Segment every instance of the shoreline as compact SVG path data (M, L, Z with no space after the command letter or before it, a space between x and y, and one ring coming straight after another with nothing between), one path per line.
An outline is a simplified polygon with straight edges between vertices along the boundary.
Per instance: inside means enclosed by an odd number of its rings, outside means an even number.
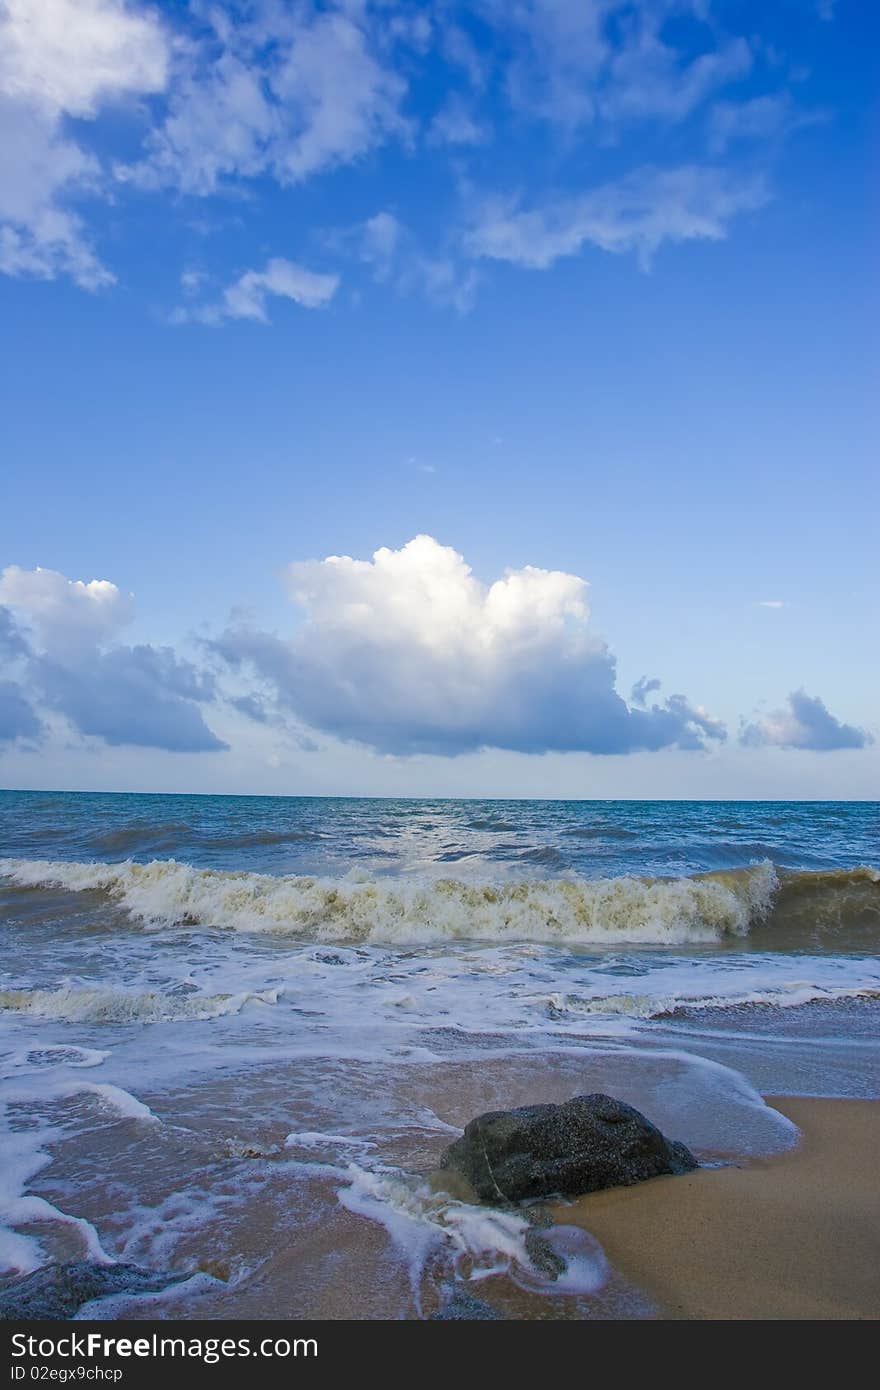
M880 1148L880 1101L766 1096L768 1103L799 1125L802 1137L795 1148L739 1166L700 1170L683 1176L657 1178L633 1187L608 1189L551 1209L558 1223L582 1226L599 1240L613 1269L653 1299L660 1319L687 1320L722 1319L872 1319L880 1317L880 1195L876 1156Z

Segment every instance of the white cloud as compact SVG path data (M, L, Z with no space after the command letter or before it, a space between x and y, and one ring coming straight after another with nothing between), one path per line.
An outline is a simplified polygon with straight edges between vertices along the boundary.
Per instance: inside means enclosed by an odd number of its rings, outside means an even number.
M773 610L779 610L789 606L788 601L776 599L772 599L770 600L762 600L758 601L758 605Z
M683 64L676 51L660 40L656 31L643 31L637 41L625 46L615 55L610 64L611 82L608 92L599 99L599 109L604 119L613 120L658 118L670 122L681 121L693 112L716 89L745 76L753 65L749 44L742 38L732 40Z
M491 199L479 208L464 243L473 255L544 270L561 258L578 254L587 243L611 253L635 252L644 266L663 243L698 239L719 240L726 236L729 222L738 214L760 207L768 198L761 178L739 179L718 168L687 165L672 169L641 169L622 179L595 188L575 197L566 197L529 210L521 209L514 200Z
M19 680L0 684L0 739L36 738L42 729L37 711L41 706L62 714L76 730L112 745L128 744L182 751L209 751L225 747L204 722L199 705L214 698L214 680L166 647L116 645L113 638L133 618L133 598L108 580L73 581L56 571L9 566L0 574L0 650L4 657L4 668L15 666Z
M82 199L118 191L125 181L156 191L172 188L191 195L246 194L248 182L267 179L285 188L341 166L357 164L392 141L411 149L420 138L425 158L454 157L459 180L468 148L490 141L506 115L505 138L530 139L527 121L551 121L557 130L547 155L584 154L583 138L622 149L638 124L668 125L701 115L699 141L720 156L734 141L775 139L819 117L799 112L786 91L740 101L726 89L749 73L760 43L726 30L728 17L715 0L479 0L468 17L448 5L410 6L401 0L256 0L157 7L136 0L0 0L0 272L49 278L65 273L92 291L115 279L99 258L83 216ZM543 267L591 242L612 251L634 249L645 262L662 241L724 236L732 216L765 200L761 183L690 165L663 171L638 168L613 183L543 201L489 200L478 211L466 243L453 245L448 224L427 251L403 239L384 278L394 287L467 312L478 280L461 253ZM149 126L140 150L114 164L111 177L82 123L95 121L113 104L136 101ZM173 318L265 317L265 271L249 271L218 306L179 312ZM466 29L482 33L479 52Z
M99 174L99 163L76 144L60 135L56 121L47 118L44 112L0 96L0 271L8 275L48 279L67 273L83 288L93 290L113 282L113 276L100 263L89 242L81 218L61 204L67 193L81 192L94 186Z
M343 4L328 9L307 3L289 7L269 4L234 22L220 9L205 15L214 33L183 49L165 121L151 133L146 161L118 172L147 185L171 184L193 194L211 193L227 179L269 174L283 184L294 184L316 173L356 159L393 136L405 137L409 128L399 109L407 83L383 58L381 50L382 24L374 23L365 5Z
M55 114L63 113L82 118L93 118L102 104L131 94L158 91L165 85L168 57L166 41L153 11L137 11L122 0L2 0L0 7L0 90L7 96Z
M744 726L739 740L748 747L774 746L783 748L824 751L848 748L863 748L874 741L866 730L842 722L830 712L819 697L811 697L802 689L789 694L785 708L774 711Z
M295 114L297 129L284 150L279 152L277 164L280 175L295 182L320 169L351 160L381 142L391 133L402 134L407 129L398 109L407 87L401 75L382 65L365 30L343 12L317 13L310 24L294 32L290 49L273 82L275 92L288 111ZM351 14L356 16L358 7L351 6Z
M525 566L486 586L476 579L460 554L423 534L396 551L382 548L368 561L336 556L289 566L291 594L307 619L289 642L244 625L228 630L214 647L232 665L247 663L275 684L280 698L311 726L392 754L430 752L452 755L486 746L540 753L551 749L617 753L675 745L692 749L724 736L722 725L678 695L649 708L631 709L615 691L615 662L605 643L590 630L586 582L575 575Z
M506 49L505 78L508 97L515 108L573 130L593 123L615 129L627 121L655 119L670 123L684 120L715 91L747 74L753 62L750 47L743 37L725 36L711 0L680 4L673 0L523 0L515 6L504 0L482 0L482 9L492 23L502 50ZM669 39L669 19L688 10L693 31L699 30L702 43L695 53Z
M338 275L319 273L280 257L270 259L262 271L250 270L241 275L234 283L225 289L219 302L190 309L178 309L173 316L175 322L196 321L214 325L227 318L252 320L268 324L267 300L273 297L290 300L304 308L314 309L326 305L336 292L339 282Z
M113 277L99 262L78 215L67 205L71 197L95 190L100 175L100 163L67 131L66 118L93 119L104 105L161 90L166 82L168 50L163 29L152 11L136 12L120 0L0 0L0 272L48 278L67 273L84 288L95 289L112 282Z
M387 211L381 211L362 223L357 230L360 258L373 267L378 278L385 278L390 272L393 261L401 245L407 235L405 228L395 215Z
M479 581L459 553L422 534L398 550L382 548L366 561L340 556L289 565L286 580L302 620L288 639L266 632L244 611L208 649L215 658L214 669L187 659L167 646L122 644L118 635L133 616L133 598L109 580L72 581L57 571L9 567L0 574L0 745L25 747L45 741L48 726L66 728L104 744L191 753L217 751L228 747L205 722L206 707L222 718L222 700L238 720L282 732L302 750L314 751L316 731L398 759L427 753L447 758L493 748L525 754L566 753L629 754L667 749L699 749L726 739L724 725L680 694L659 698L660 680L642 675L625 700L616 689L616 657L591 626L587 582L577 575L527 566L507 571L491 585ZM793 691L784 707L742 725L738 741L751 748L862 749L874 741L868 731L840 721L819 698ZM217 676L216 658L237 674L225 694Z
M80 649L84 645L100 643L114 635L133 618L133 596L124 592L108 580L72 581L59 572L38 567L30 572L12 564L0 574L0 603L21 614L34 629L42 646L54 652Z

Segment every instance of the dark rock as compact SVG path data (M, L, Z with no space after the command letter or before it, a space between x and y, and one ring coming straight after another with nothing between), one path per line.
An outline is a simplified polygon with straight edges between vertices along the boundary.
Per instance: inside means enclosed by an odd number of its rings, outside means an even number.
M47 1265L6 1285L0 1291L0 1320L70 1319L86 1302L113 1294L135 1294L159 1291L189 1276L146 1270L125 1262L105 1265L84 1261Z
M440 1309L431 1316L431 1320L503 1320L502 1316L495 1308L476 1297L463 1287L458 1286L452 1290L450 1295Z
M525 1232L524 1243L525 1250L534 1269L540 1274L551 1280L555 1280L567 1271L567 1262L538 1230L531 1228Z
M468 1123L461 1138L448 1147L441 1158L440 1170L463 1178L483 1202L511 1202L554 1195L574 1196L609 1187L627 1185L664 1174L680 1174L697 1168L697 1161L682 1143L670 1141L635 1108L605 1094L579 1096L561 1105L545 1104L483 1114Z

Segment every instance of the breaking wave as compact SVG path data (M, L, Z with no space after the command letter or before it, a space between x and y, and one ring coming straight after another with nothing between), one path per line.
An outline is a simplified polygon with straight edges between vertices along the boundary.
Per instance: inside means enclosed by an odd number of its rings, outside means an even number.
M476 884L451 878L418 882L353 874L334 879L201 869L172 860L111 864L0 859L0 874L20 887L100 892L149 927L196 926L287 935L304 940L409 945L462 941L502 942L523 941L565 944L711 944L763 933L780 945L820 944L823 934L835 939L848 931L875 935L880 925L880 873L873 868L794 873L778 870L768 861L746 868L678 878L538 879Z

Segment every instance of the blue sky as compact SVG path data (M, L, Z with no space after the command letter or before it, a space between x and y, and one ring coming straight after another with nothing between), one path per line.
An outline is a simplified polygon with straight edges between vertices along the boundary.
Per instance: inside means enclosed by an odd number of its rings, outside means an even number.
M874 796L878 785L875 336L876 276L869 177L876 155L871 6L783 0L773 6L705 0L566 0L212 4L90 0L0 0L0 282L4 442L0 553L0 785L279 793L632 796Z

